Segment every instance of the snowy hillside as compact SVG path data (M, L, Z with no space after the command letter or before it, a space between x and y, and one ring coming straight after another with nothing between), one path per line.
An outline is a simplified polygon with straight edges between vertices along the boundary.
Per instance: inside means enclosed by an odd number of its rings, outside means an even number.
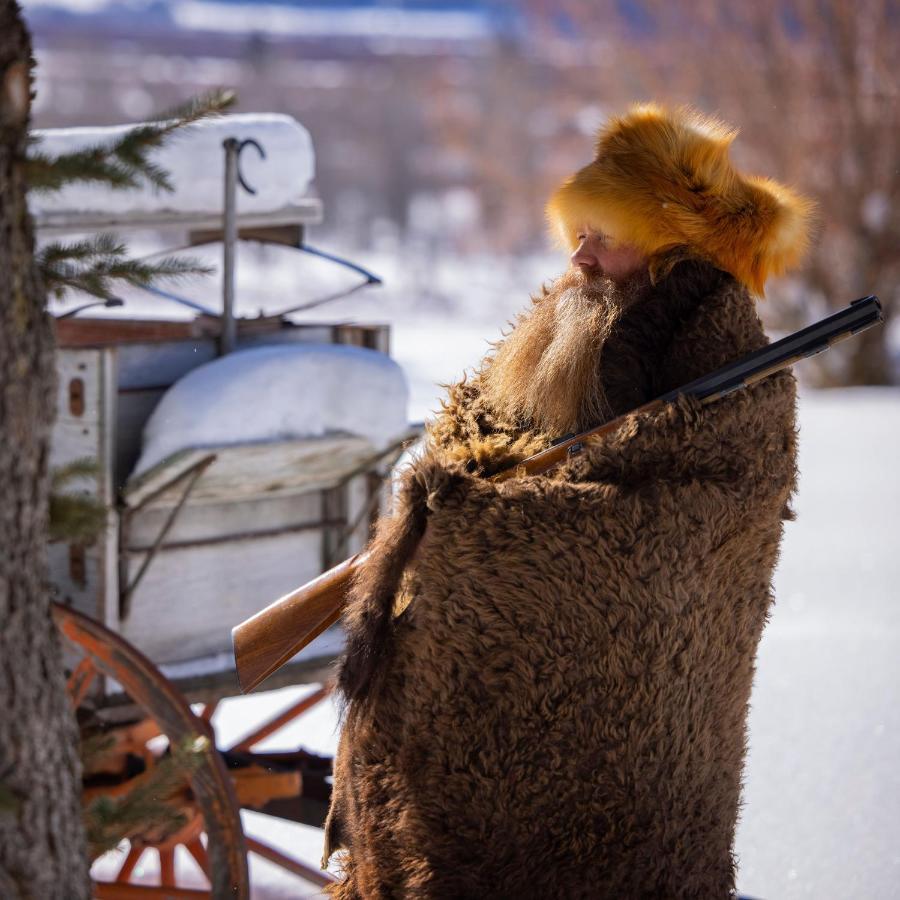
M48 16L55 14L103 25L146 23L161 28L243 34L268 33L319 38L355 38L417 41L464 42L480 41L501 33L507 34L514 30L520 16L517 10L481 0L435 0L427 4L396 0L388 3L357 0L342 3L266 0L136 0L125 4L117 0L25 0L23 5L31 18L42 24Z

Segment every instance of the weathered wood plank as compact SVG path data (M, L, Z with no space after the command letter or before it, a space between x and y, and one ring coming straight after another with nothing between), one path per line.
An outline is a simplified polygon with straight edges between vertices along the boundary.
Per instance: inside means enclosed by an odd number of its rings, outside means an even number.
M67 492L96 498L107 510L106 527L93 544L86 546L70 543L55 543L48 546L48 562L50 578L61 600L111 626L117 623L118 595L118 517L115 510L112 468L115 440L115 354L113 350L84 349L72 350L60 349L57 354L57 416L51 440L51 467L58 468L76 460L89 459L96 463L96 474L66 483L63 489Z
M165 545L210 540L315 525L321 521L321 511L318 491L308 493L245 499L241 503L227 502L200 504L186 503L166 538ZM170 507L152 504L127 517L127 529L123 534L123 546L129 551L142 551L151 547L170 511Z
M124 493L125 503L132 508L139 505L209 453L216 454L216 459L197 482L191 497L191 504L300 493L332 487L373 455L373 449L369 442L357 436L335 434L324 437L188 449L178 452L130 481ZM177 485L152 501L157 505L175 505L183 488Z
M117 231L142 229L151 230L167 227L174 227L187 231L220 229L222 222L221 214L203 212L199 213L161 209L156 211L143 211L136 215L106 213L102 211L42 210L37 213L35 224L38 232L45 236L78 232ZM320 198L308 197L297 203L287 205L280 210L262 213L237 213L238 227L248 229L297 224L319 224L324 214Z
M87 315L82 317L57 318L55 323L58 348L63 349L120 345L138 342L181 341L196 338L195 319L176 321L153 319L94 317Z
M120 633L156 662L176 662L231 650L231 625L248 617L275 599L320 573L321 532L313 531L287 534L255 540L243 539L205 546L160 551L133 595L130 614L120 625ZM127 553L123 558L129 580L139 570L146 553Z

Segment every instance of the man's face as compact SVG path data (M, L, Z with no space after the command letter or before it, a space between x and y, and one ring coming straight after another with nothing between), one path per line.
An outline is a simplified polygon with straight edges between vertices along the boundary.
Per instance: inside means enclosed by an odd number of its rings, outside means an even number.
M585 276L605 275L617 282L622 282L647 265L647 259L638 248L631 244L615 242L608 234L585 227L579 230L577 237L580 243L570 257L573 267L580 269Z

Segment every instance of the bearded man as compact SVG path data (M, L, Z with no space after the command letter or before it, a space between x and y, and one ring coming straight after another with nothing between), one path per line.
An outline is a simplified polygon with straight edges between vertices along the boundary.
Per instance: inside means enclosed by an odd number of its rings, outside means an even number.
M394 515L382 523L346 615L348 643L339 678L347 703L327 831L326 856L343 847L344 879L331 890L338 898L727 898L736 877L733 848L755 650L772 601L771 576L795 478L794 380L783 372L706 406L685 397L657 412L632 415L612 435L587 443L552 474L492 482L486 477L567 435L607 421L767 343L753 304L767 277L796 262L803 249L810 204L778 184L736 173L727 154L735 132L694 112L644 105L608 122L598 135L595 160L563 184L547 206L552 226L573 251L571 269L542 293L472 377L456 384L428 433L427 450L405 475Z

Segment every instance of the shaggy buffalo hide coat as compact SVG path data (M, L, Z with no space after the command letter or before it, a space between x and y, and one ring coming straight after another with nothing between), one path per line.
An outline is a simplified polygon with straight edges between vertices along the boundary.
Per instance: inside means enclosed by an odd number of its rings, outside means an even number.
M481 401L479 375L450 389L450 400L430 431L430 450L406 475L394 515L383 522L347 610L348 646L340 677L347 703L326 837L326 856L343 847L343 879L331 889L337 898L727 898L735 881L732 852L755 651L772 601L771 577L795 479L794 380L782 372L706 406L684 398L657 413L630 416L616 434L587 445L553 474L494 483L484 477L491 467L545 446L547 438L498 419ZM703 262L681 261L657 283L644 302L609 312L610 329L597 358L612 411L618 414L767 343L752 298L732 277Z

